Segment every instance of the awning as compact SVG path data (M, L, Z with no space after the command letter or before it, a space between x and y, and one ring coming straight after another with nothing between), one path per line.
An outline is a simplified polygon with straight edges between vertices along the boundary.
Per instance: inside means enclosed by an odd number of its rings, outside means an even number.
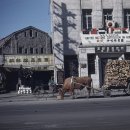
M23 65L22 67L25 68L26 68L36 71L47 71L54 70L54 66L50 65L49 66L45 65L41 66L27 66ZM4 65L3 67L6 69L11 71L13 69L19 69L20 67L19 65Z

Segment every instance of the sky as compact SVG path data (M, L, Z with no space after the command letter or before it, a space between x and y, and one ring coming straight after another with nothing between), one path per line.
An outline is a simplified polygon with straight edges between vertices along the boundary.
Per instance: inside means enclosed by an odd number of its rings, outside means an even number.
M5 37L14 32L29 26L33 26L37 28L50 34L51 30L50 31L51 26L50 17L50 13L49 0L0 0L0 39Z

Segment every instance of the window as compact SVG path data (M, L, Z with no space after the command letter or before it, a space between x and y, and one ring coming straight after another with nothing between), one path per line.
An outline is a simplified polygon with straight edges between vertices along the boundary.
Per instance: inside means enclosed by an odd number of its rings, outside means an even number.
M112 14L113 10L111 9L105 9L103 10L104 20L104 27L106 27L106 21L108 20L112 20L113 19Z
M22 49L24 48L20 47L19 48L19 54L22 54Z
M130 30L130 9L125 9L124 12L124 26L125 28L129 28Z
M30 30L30 37L33 37L33 32L34 31Z
M25 48L25 54L27 54L27 48Z
M33 48L30 48L30 54L33 54Z
M37 31L36 33L35 31L35 37L39 36L38 35Z
M24 37L28 36L27 35L25 31L24 33Z
M43 48L41 48L41 54L43 54Z
M83 29L87 29L88 30L92 29L92 14L91 16L92 10L90 9L84 9L82 10L83 18Z
M18 34L15 34L15 39L18 40Z
M38 49L36 48L35 52L36 50L36 54L38 54Z
M95 54L89 54L88 57L88 75L93 74L95 74Z

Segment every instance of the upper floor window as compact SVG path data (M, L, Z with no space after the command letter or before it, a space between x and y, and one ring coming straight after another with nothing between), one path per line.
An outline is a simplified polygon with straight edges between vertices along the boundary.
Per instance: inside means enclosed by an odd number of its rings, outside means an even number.
M103 11L104 21L103 19L104 25L103 23L104 27L106 27L106 22L109 20L113 20L112 14L113 10L111 9L103 9Z
M43 48L41 48L41 54L43 54Z
M129 28L130 30L130 9L125 9L124 12L124 26L125 28Z
M37 55L38 53L38 49L37 47L35 51L36 53Z
M38 35L37 31L36 33L35 31L35 37L39 36Z
M18 34L15 34L15 39L18 40Z
M19 47L19 54L23 54L22 53L23 48L21 47Z
M27 48L25 48L25 54L27 54Z
M92 15L92 10L90 9L84 9L82 10L83 18L83 29L87 29L88 30L92 29L92 17L91 13Z
M30 54L33 54L33 48L30 48Z
M33 37L33 30L30 30L30 37Z
M24 37L28 36L27 35L25 31L24 33Z

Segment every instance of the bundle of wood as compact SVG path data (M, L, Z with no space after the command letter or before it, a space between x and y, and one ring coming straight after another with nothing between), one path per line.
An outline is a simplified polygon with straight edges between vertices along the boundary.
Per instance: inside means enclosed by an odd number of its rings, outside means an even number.
M108 86L126 86L127 84L127 80L129 76L130 78L130 61L128 60L109 60L105 67L105 73L104 84Z

